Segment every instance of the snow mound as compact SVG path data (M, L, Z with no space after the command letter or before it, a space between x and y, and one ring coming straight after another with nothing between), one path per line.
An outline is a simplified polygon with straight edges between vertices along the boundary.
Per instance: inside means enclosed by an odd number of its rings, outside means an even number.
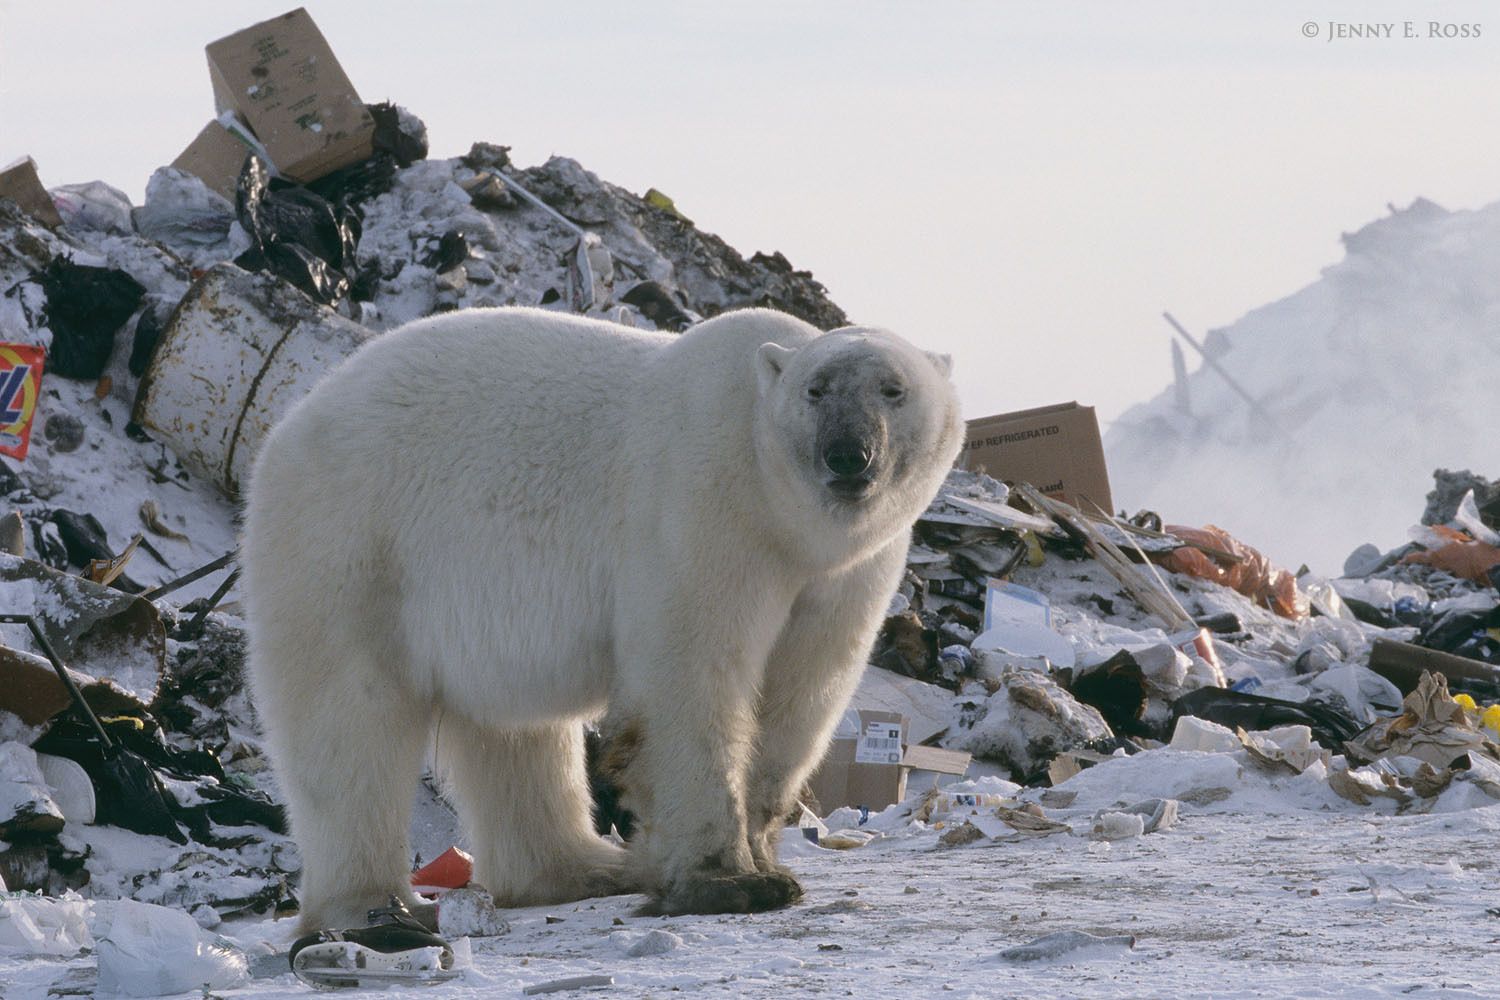
M1304 290L1251 312L1227 328L1208 331L1203 347L1259 403L1259 414L1207 364L1121 416L1104 437L1115 496L1126 507L1171 501L1164 513L1177 523L1220 525L1292 569L1304 562L1331 577L1360 543L1402 535L1411 517L1404 498L1421 494L1435 467L1488 469L1500 466L1500 394L1494 391L1496 327L1500 313L1500 203L1475 211L1450 212L1422 199L1343 238L1347 255Z

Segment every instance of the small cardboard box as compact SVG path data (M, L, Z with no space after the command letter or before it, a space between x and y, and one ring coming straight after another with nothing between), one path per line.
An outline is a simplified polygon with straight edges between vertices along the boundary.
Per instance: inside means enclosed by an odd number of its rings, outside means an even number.
M279 174L300 183L309 183L335 170L365 160L372 154L374 122L320 31L302 7L209 44L205 49L218 112L232 111L242 118L267 150Z
M28 157L23 157L0 171L0 196L16 202L22 210L50 228L58 228L63 222L50 195L40 181L35 161Z
M874 812L904 799L908 777L912 770L924 770L957 775L965 772L971 759L969 754L922 746L907 746L909 721L899 713L867 709L849 711L835 734L828 752L817 770L808 781L808 786L825 813L841 806L865 806Z
M1114 509L1096 414L1093 407L1084 407L1072 402L982 418L968 422L968 436L959 461L963 469L983 472L999 480L1028 482L1044 494L1064 500L1088 514L1094 514L1094 504L1108 513Z
M235 200L238 178L251 147L231 131L216 121L210 121L170 165L198 177L212 190L226 197L232 204Z
M37 405L41 395L40 388L45 361L45 349L39 346L16 344L0 344L0 454L22 460L26 457Z

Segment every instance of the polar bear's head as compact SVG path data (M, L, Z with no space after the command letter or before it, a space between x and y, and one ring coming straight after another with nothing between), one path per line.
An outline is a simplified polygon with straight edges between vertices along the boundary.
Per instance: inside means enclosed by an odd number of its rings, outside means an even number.
M875 329L845 328L816 337L794 348L766 342L757 350L756 361L762 428L759 447L804 498L832 515L884 521L914 519L929 502L956 457L963 437L959 405L950 380L951 358L920 350L890 332Z

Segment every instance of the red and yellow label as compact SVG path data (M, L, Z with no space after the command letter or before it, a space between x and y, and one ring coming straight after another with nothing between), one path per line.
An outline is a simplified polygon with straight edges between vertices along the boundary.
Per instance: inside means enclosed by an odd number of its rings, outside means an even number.
M28 450L32 424L40 394L40 385L45 354L44 348L30 345L0 344L0 454L24 460Z

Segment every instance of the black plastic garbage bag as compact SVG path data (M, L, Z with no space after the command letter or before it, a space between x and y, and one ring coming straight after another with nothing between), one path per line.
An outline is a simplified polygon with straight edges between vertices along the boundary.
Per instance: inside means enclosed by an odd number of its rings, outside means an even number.
M202 843L213 844L220 839L210 824L232 827L258 825L277 833L287 832L285 810L262 793L237 787L228 780L217 756L204 749L184 749L167 742L161 727L150 723L136 724L135 720L122 720L123 724L110 730L117 743L147 762L156 772L193 786L192 801L179 801L169 793L166 804L174 818L187 828L193 839Z
M470 250L467 240L463 233L457 230L450 230L441 237L438 246L422 258L422 263L440 274L459 266L469 258Z
M188 839L172 816L161 780L151 766L139 755L121 746L117 739L107 749L93 730L75 718L64 716L55 721L34 747L39 752L67 758L82 766L95 788L97 824L116 826L142 834L164 836L178 844L186 844ZM111 722L109 727L119 732L121 723Z
M1422 646L1489 663L1500 663L1500 639L1495 639L1495 630L1500 628L1500 604L1487 610L1455 608L1440 616L1423 630L1416 642Z
M143 309L134 327L132 349L128 361L128 371L138 378L144 375L152 360L167 318L175 305L175 301L167 301L161 296L148 297L147 307Z
M391 189L397 171L427 157L428 145L425 124L408 112L404 113L392 103L366 105L375 125L372 141L374 152L367 160L333 172L309 184L309 188L330 201L342 205L357 206Z
M103 374L112 352L116 333L138 307L145 292L144 287L123 270L77 264L60 255L33 277L46 294L45 322L54 335L48 353L48 372L74 379L96 379Z
M163 784L145 760L110 738L103 724L83 696L37 618L30 614L0 614L0 622L25 625L66 689L74 706L72 715L59 717L34 746L38 751L72 759L83 767L96 791L95 821L147 834L161 835L181 845L188 841L168 811Z
M308 188L274 183L263 161L251 155L241 172L236 193L236 211L240 223L252 240L252 247L234 261L245 270L272 272L323 304L334 305L348 297L352 274L357 270L356 249L362 226L356 214L347 207L339 207Z
M112 718L102 723L113 744L113 755L105 753L95 732L78 720L66 715L56 720L35 747L38 751L66 757L82 765L95 784L99 822L149 834L160 834L181 844L188 840L179 826L186 827L193 840L211 845L222 840L213 827L240 827L253 824L281 834L288 830L284 809L259 792L236 787L227 781L217 757L205 751L184 750L166 743L159 727L131 717ZM192 785L191 801L178 801L161 783L163 773L179 784ZM104 774L104 768L122 769L121 760L129 762L123 773Z
M1285 725L1307 725L1316 743L1335 753L1344 753L1343 743L1357 734L1363 727L1347 715L1322 703L1310 701L1298 703L1226 689L1205 687L1184 695L1172 702L1169 732L1175 729L1177 720L1183 716L1192 716L1232 728L1241 727L1247 730L1263 730Z

